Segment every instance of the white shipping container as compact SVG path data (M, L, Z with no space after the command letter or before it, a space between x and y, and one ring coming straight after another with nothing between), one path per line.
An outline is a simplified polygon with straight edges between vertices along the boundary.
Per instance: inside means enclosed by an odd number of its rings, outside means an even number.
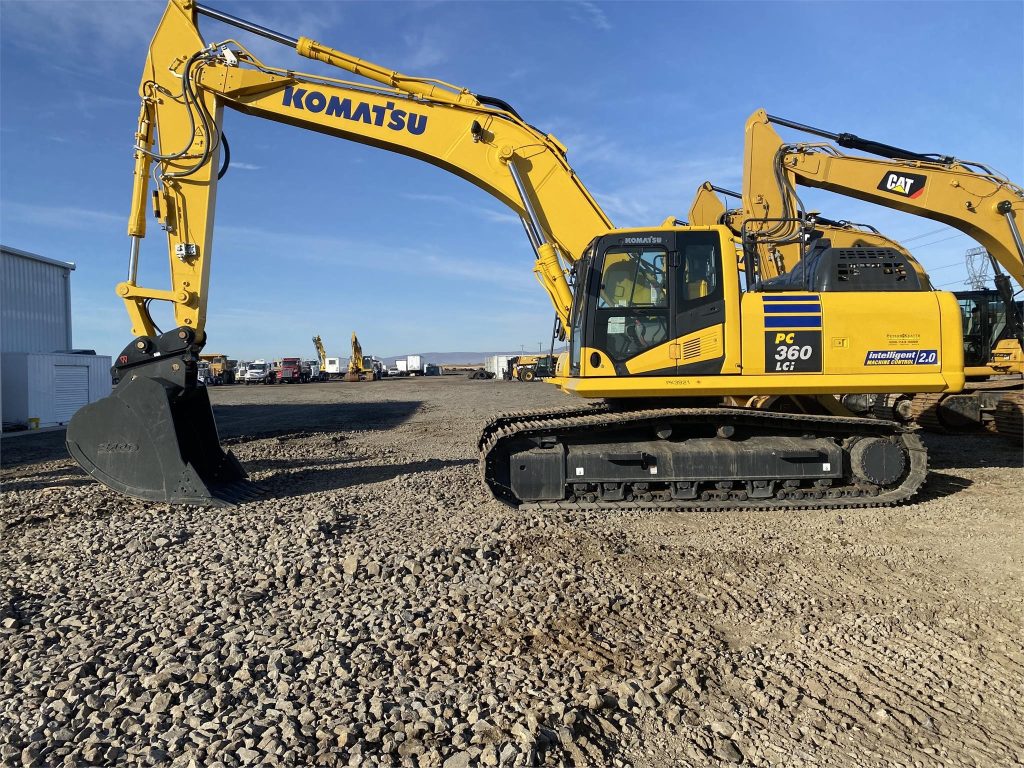
M407 371L410 375L419 374L423 374L423 363L421 355L409 355L406 357L407 367Z
M110 394L112 388L110 375L111 357L101 356L52 353L21 353L13 352L2 355L2 409L4 422L27 424L30 418L38 418L40 427L66 425L79 408Z
M495 375L496 378L501 378L507 368L509 361L513 355L493 355L486 358L485 363L485 370Z

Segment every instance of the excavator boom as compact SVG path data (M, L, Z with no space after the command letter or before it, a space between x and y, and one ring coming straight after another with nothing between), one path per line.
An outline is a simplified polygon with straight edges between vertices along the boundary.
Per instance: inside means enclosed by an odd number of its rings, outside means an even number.
M736 269L735 234L719 221L695 227L670 219L656 227L615 229L577 177L559 140L533 127L505 102L433 79L410 77L301 37L291 38L186 0L171 0L154 37L140 87L143 104L137 129L128 279L116 287L129 312L136 338L119 357L113 373L120 380L112 395L78 412L68 429L68 449L94 477L121 491L166 502L217 503L247 489L240 464L220 448L209 400L196 384L196 359L204 344L216 181L227 165L227 143L221 127L224 108L417 158L468 180L518 213L536 255L533 270L551 302L569 345L550 381L570 395L606 400L606 405L496 416L479 437L482 477L497 498L514 505L619 507L641 501L670 509L840 507L898 503L912 496L925 479L926 449L896 423L851 419L831 393L885 393L901 387L942 394L963 387L963 348L958 336L959 310L951 294L935 292L902 260L898 269L843 273L841 286L827 269L815 281L764 288L751 275L757 259L745 254L746 291ZM270 39L366 82L305 74L267 65L235 40L206 45L195 24L200 13ZM139 248L149 202L167 235L171 285L165 290L137 284ZM160 335L148 311L151 301L171 302L179 327ZM796 204L797 239L804 221Z
M806 214L797 194L796 185L822 189L940 222L961 231L979 242L1019 285L1024 285L1024 244L1020 231L1024 218L1024 189L982 165L946 156L916 153L849 134L835 134L771 116L761 109L750 116L746 124L742 210L732 213L730 224L737 230L744 228L753 237L783 243L799 243L802 223ZM773 127L776 123L834 140L840 146L875 154L881 157L864 157L845 154L829 143L785 143ZM784 271L792 268L795 263L783 263Z
M127 279L115 287L126 306L135 339L118 357L112 376L119 382L111 396L80 410L69 426L67 442L70 453L93 476L117 490L149 500L191 502L235 499L246 478L239 464L219 447L216 426L205 388L196 388L196 361L204 344L217 182L226 169L227 145L222 128L224 108L400 153L435 165L474 183L520 214L537 256L534 271L566 327L572 299L566 273L594 236L612 225L566 161L564 145L528 124L507 103L434 80L410 77L332 49L305 37L293 38L187 0L170 0L151 42L140 85L142 104L137 128L131 212L129 218L130 255ZM199 33L196 15L206 15L292 48L299 54L372 81L352 82L266 66L235 40L208 46ZM149 205L168 236L170 288L149 287L138 284L140 250ZM171 303L178 328L161 335L149 312L151 301Z

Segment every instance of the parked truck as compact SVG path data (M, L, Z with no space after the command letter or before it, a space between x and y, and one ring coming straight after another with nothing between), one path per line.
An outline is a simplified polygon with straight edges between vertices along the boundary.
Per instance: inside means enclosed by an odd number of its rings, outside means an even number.
M210 367L210 363L208 361L200 360L197 364L197 383L206 386L211 386L213 383L213 378Z
M236 377L237 361L228 359L226 355L217 353L200 354L200 360L208 362L210 376L206 383L215 385L230 384L234 384Z
M406 373L410 376L424 375L424 364L421 355L408 355L406 358Z
M308 380L308 372L305 378L302 369L302 360L297 357L282 358L278 374L279 378L282 383L303 383Z
M274 384L276 381L276 373L272 366L264 360L257 360L250 363L247 367L244 379L246 385L253 384Z

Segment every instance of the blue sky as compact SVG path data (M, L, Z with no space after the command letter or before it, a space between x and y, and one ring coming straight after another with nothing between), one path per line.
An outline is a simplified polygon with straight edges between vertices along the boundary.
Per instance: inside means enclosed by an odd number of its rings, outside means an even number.
M939 152L985 163L1024 183L1024 6L1022 2L691 2L681 3L515 2L238 2L207 0L207 4L294 36L306 36L408 74L436 77L510 102L529 122L557 136L569 149L569 161L617 226L654 226L670 214L684 217L696 188L704 179L739 188L744 121L756 108L832 131L846 131L922 152ZM367 354L532 348L549 337L553 312L531 273L532 253L516 216L476 187L416 160L226 111L225 127L232 145L233 167L220 185L208 321L209 348L243 358L312 355L310 337L319 332L333 354L344 354L349 332L357 331ZM139 75L162 2L25 2L1 0L0 16L0 238L5 244L78 264L72 279L75 345L114 355L130 340L130 324L112 289L128 269L126 225ZM829 216L869 223L911 247L939 285L958 290L966 277L962 255L974 242L943 225L827 194L806 192L805 203ZM152 226L143 250L142 283L166 286L166 249L160 229ZM252 47L267 63L312 72L326 71L282 46L259 40ZM245 34L204 18L199 25L207 41Z

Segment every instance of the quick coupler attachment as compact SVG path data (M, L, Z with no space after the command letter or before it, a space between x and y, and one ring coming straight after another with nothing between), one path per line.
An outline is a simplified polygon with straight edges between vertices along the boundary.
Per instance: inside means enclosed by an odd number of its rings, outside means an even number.
M191 329L181 328L157 337L138 337L122 352L111 372L115 382L112 394L79 410L68 425L66 440L68 451L81 467L95 479L118 492L149 501L206 506L228 506L260 496L235 457L222 449L206 387L197 383L198 354L201 349Z

